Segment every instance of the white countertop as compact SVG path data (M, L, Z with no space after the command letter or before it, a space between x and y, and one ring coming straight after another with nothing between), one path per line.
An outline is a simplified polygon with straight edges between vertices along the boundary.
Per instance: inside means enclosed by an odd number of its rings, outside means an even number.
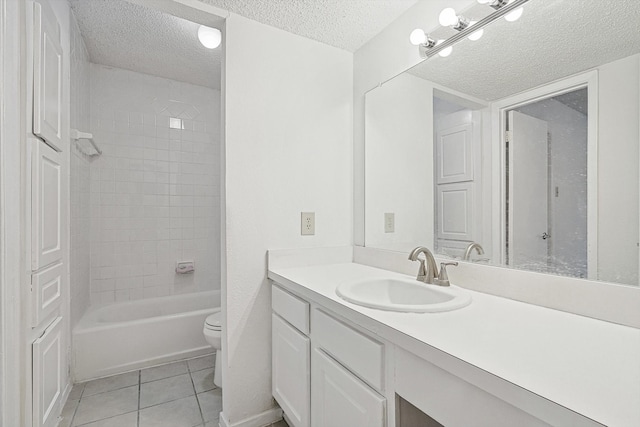
M296 292L313 296L330 303L327 308L337 304L369 318L393 330L417 340L605 425L627 427L640 426L640 330L468 290L473 299L471 305L455 311L440 313L401 313L371 309L346 302L336 295L335 290L338 284L345 281L378 277L393 277L412 278L406 275L354 263L335 264L269 269L269 278Z

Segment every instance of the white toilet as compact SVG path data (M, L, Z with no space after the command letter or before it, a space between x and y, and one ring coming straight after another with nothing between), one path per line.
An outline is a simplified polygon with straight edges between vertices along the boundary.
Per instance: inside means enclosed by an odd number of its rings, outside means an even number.
M221 314L219 311L208 316L205 321L203 330L206 341L216 350L215 366L214 373L214 383L217 387L222 388L221 373L221 365L222 361L221 352Z

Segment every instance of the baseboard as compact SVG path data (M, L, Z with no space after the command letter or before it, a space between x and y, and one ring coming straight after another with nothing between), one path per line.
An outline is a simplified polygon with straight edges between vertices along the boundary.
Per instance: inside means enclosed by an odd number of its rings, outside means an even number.
M219 427L262 427L267 426L280 420L284 417L281 408L276 407L242 420L238 421L234 423L230 423L224 413L220 413Z

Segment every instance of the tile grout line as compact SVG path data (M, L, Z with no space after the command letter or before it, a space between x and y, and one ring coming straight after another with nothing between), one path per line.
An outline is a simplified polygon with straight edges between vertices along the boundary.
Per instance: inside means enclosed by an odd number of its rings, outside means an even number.
M204 417L200 402L198 396L198 395L193 378L191 374L191 370L187 364L189 371L189 375L194 392L194 396L196 400L198 407L199 412L201 417L203 427L206 422L204 419Z
M137 417L136 426L139 427L140 425L140 417L141 387L142 384L141 379L141 374L142 370L138 370L138 398L137 413Z

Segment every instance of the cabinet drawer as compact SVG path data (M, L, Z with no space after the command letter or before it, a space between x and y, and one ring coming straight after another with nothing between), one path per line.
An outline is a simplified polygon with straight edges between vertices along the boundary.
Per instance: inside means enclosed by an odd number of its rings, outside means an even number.
M342 364L370 385L378 390L383 390L383 365L384 345L375 341L319 310L314 310L313 314L314 332L314 342Z
M309 305L308 303L276 286L272 286L272 310L300 331L307 335L309 334Z

